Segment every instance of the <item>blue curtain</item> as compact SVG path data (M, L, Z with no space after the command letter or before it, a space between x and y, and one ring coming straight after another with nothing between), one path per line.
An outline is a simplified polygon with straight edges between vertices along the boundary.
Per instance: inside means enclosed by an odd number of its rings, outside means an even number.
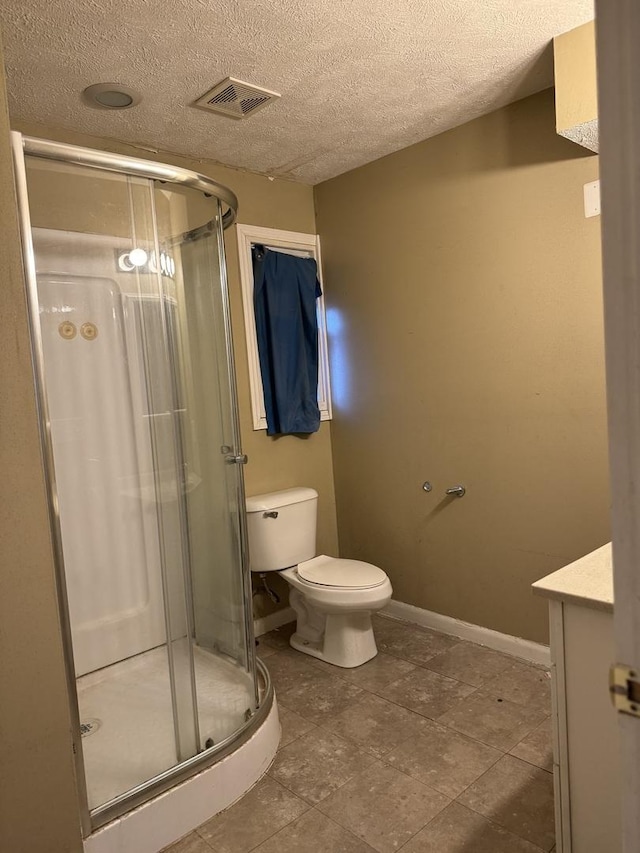
M254 306L258 347L266 412L268 435L312 433L319 429L320 415L317 400L318 366L318 334L316 310L316 301L322 292L317 277L317 264L314 258L301 258L257 246L253 250L254 294Z

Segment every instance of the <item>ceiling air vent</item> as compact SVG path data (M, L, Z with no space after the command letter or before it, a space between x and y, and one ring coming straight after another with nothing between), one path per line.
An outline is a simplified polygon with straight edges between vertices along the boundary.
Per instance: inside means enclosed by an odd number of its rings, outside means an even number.
M253 114L271 102L281 97L278 93L232 78L228 77L196 101L194 105L232 118L243 119Z

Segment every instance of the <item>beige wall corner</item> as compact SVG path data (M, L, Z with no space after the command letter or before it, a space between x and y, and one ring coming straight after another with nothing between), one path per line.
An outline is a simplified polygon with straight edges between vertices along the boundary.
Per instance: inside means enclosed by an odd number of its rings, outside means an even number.
M541 643L548 640L546 604L531 595L530 583L610 540L599 221L583 217L583 183L597 179L597 160L555 134L553 92L546 91L315 187L318 226L322 241L329 305L334 400L333 449L341 553L380 565L390 576L397 600ZM468 488L464 498L444 499L445 489L460 482ZM434 483L431 494L421 490L425 479Z
M43 472L41 464L12 167L2 58L0 52L0 241L2 245L3 278L0 290L0 309L5 331L0 340L2 369L0 383L0 471L0 491L0 685L0 849L12 853L75 853L82 850L79 811L75 783L69 713Z
M595 25L592 21L554 38L554 61L556 116L556 128L558 133L592 151L598 152L598 124Z
M249 464L244 468L247 495L302 485L316 488L319 493L318 544L319 553L336 554L338 546L331 446L331 427L329 422L322 422L319 432L307 438L288 436L277 438L266 437L266 430L254 431L252 425L247 357L235 226L225 232L226 248L243 448L249 458ZM191 160L166 152L153 153L115 140L84 135L31 123L15 122L15 129L31 135L174 164L204 173L232 189L239 199L239 222L313 234L316 230L312 187L228 168L206 160ZM272 582L281 595L282 604L275 606L263 595L255 597L255 616L259 617L288 604L288 586L276 577Z

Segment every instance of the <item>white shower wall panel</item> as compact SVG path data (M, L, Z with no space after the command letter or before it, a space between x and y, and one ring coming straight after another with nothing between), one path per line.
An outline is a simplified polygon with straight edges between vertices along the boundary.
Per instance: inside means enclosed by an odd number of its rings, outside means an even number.
M126 343L120 287L116 281L107 277L72 275L40 275L38 279L47 400L54 453L57 499L65 558L65 571L77 675L89 672L158 645L164 642L163 606L157 540L157 518L151 501L145 501L140 474L140 424L134 424L134 413L144 406L132 396L141 392L132 382Z

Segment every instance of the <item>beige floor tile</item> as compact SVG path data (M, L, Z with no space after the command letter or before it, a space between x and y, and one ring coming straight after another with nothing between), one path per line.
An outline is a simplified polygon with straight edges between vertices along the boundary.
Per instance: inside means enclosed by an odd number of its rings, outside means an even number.
M517 835L547 851L551 850L555 842L554 815L553 776L547 772L507 754L458 797L458 802L479 813Z
M503 671L513 663L513 658L490 649L467 642L461 642L453 648L429 660L425 665L429 669L438 673L474 686L480 686Z
M378 613L372 615L372 623L376 639L394 631L400 630L405 627L406 627L410 624Z
M393 766L435 789L449 797L455 798L502 757L502 752L484 744L466 737L429 720L425 720L426 726L418 736L406 741L385 756L384 760Z
M516 704L531 708L536 708L544 711L546 715L551 714L550 675L547 670L519 662L513 662L501 673L484 683L483 690L493 695L501 697Z
M283 692L278 692L278 703L317 725L340 713L364 695L364 691L337 676L329 675L319 670L313 670L313 677L305 677L300 679L296 685Z
M325 675L306 662L303 655L293 651L281 650L266 658L265 663L278 696L290 689L313 681L317 678L321 678Z
M344 670L342 676L363 689L375 691L400 678L414 671L416 667L408 661L379 652L377 656L370 661L359 667Z
M216 853L247 853L308 810L309 805L276 781L266 776L249 792L235 804L198 828L197 832L212 848Z
M427 723L426 718L377 696L367 693L362 699L338 715L330 718L323 724L325 728L353 742L372 755L381 757L408 738L417 736Z
M319 802L367 767L371 765L374 759L353 744L325 730L316 728L279 751L268 774L299 796L314 804Z
M466 700L440 716L438 722L503 751L507 751L518 743L547 717L544 712L537 709L531 709L485 693L482 688Z
M434 719L438 717L457 705L476 690L474 687L437 674L426 669L419 669L377 691L379 695L422 715Z
M212 853L212 849L197 833L192 832L181 840L163 849L160 853Z
M361 666L353 668L341 668L310 656L309 661L312 665L326 673L338 676L365 689L374 691L399 678L415 670L416 666L408 661L378 651L376 657Z
M296 628L296 622L293 621L264 634L259 637L260 644L264 644L277 649L289 649L290 645L289 641Z
M312 809L255 849L254 853L373 853L373 849L351 833L336 824L327 817L316 810Z
M543 769L551 771L553 767L553 755L551 718L549 717L528 735L518 744L510 750L510 754L539 767Z
M310 655L306 655L299 651L298 654L302 655L307 663L317 669L320 670L326 674L342 676L348 671L344 668L320 659Z
M281 736L279 746L280 750L301 736L314 729L316 725L307 720L290 710L279 704L278 711L281 727Z
M291 649L289 642L295 622L261 637L258 651L271 673L277 693L282 729L280 750L269 775L233 806L168 849L168 853L387 853L403 848L408 853L534 853L552 847L551 775L539 768L549 766L548 680L545 672L471 643L376 615L373 622L380 653L371 661L355 669L342 670ZM493 748L513 753L501 759ZM315 809L308 804L322 798Z
M449 803L448 798L389 766L376 762L372 767L357 776L324 801L319 804L318 809L381 853L391 853L399 848L424 826Z
M456 638L416 626L381 619L374 626L377 645L380 652L392 655L418 665L423 665L436 656L452 648L460 641Z
M452 803L402 848L402 853L540 853L541 849L518 837L457 803Z
M372 617L372 623L377 646L379 650L384 652L384 648L388 645L396 643L400 644L404 640L408 640L424 629L419 626L387 617L374 614Z
M256 654L260 659L264 660L276 653L277 649L271 646L265 644L259 643L256 650Z

